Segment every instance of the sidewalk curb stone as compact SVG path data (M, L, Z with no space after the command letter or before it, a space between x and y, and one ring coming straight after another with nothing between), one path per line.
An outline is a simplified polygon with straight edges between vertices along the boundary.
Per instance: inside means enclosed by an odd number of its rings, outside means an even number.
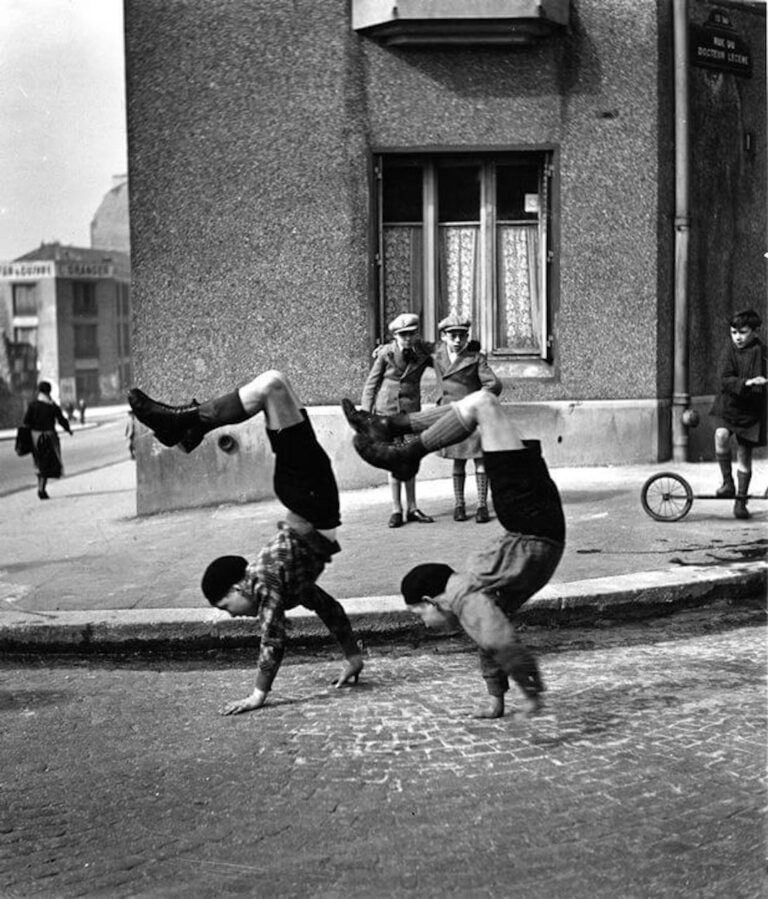
M0 626L0 650L14 653L130 651L134 652L193 651L257 646L259 629L255 619L233 619L210 608L181 609L59 612L13 612L5 615ZM596 579L548 587L529 600L517 616L521 624L557 626L588 623L599 619L630 620L705 605L726 598L737 601L765 595L768 578L768 564L762 561L734 565L724 569L701 566ZM357 634L365 641L419 640L425 633L413 615L407 612L399 596L383 596L342 600ZM319 619L299 608L289 611L289 645L329 645L332 641Z

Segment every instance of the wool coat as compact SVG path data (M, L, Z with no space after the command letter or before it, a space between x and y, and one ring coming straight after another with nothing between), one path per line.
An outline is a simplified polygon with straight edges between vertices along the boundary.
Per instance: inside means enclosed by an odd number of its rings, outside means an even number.
M454 402L480 389L486 389L498 396L502 390L502 384L488 363L486 355L478 349L478 344L472 340L457 356L452 363L446 345L442 343L433 354L433 362L440 398L438 402L442 404ZM477 459L482 453L479 436L476 431L459 444L444 448L440 453L444 458L459 459Z
M429 345L417 340L409 351L402 351L393 341L377 348L374 352L374 361L363 389L361 401L361 406L364 410L384 415L394 414L399 412L408 413L419 411L421 407L420 383L425 370L433 364Z
M721 357L719 368L719 392L710 412L716 426L724 427L741 438L757 446L766 446L766 387L746 386L746 381L758 376L766 376L766 347L759 338L739 350L730 340Z

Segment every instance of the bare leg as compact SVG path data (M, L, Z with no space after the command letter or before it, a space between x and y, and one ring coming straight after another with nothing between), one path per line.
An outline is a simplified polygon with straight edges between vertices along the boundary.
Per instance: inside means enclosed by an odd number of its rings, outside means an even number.
M259 375L250 382L239 388L238 395L246 413L251 416L263 411L265 415L266 425L270 430L281 430L303 422L302 410L303 406L285 375L276 370L268 370Z
M752 447L744 444L737 444L737 473L747 474L751 475L752 469Z
M401 482L392 475L390 474L388 478L390 489L392 512L402 514L401 487Z
M407 511L412 512L417 509L416 496L416 490L415 486L416 480L414 477L405 482L405 488Z
M714 438L715 448L716 455L721 455L727 453L730 455L730 431L726 428L719 427L715 431Z
M455 403L454 408L469 429L476 426L480 431L483 452L494 452L523 449L524 446L520 432L509 416L505 414L499 400L487 391L480 390L468 395Z

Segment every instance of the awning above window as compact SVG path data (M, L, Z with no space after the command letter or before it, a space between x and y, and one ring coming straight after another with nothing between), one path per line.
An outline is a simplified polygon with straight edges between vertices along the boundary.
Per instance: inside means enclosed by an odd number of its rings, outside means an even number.
M352 26L355 31L388 45L399 46L450 45L528 45L566 27L568 23L570 0L398 0L352 0Z

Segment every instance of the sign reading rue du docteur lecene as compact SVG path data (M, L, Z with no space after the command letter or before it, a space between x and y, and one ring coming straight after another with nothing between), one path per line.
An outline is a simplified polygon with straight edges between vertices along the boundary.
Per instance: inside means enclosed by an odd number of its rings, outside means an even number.
M715 10L710 15L709 19L702 25L691 24L689 33L690 39L690 62L698 66L745 77L752 77L752 62L749 46L734 30L729 16L724 12Z

